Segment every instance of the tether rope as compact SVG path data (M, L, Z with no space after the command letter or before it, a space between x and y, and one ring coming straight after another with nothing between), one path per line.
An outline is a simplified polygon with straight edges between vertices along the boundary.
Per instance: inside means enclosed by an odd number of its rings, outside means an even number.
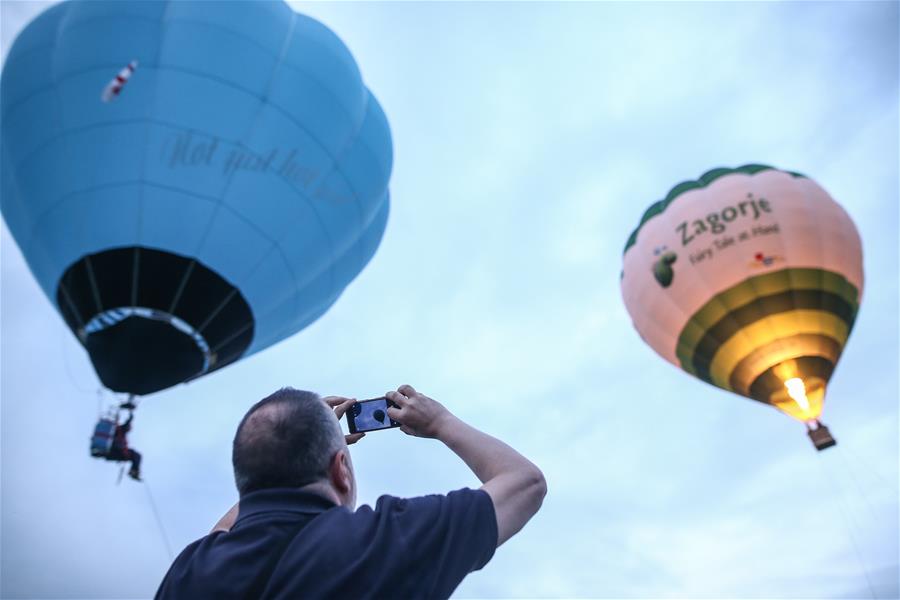
M146 491L148 499L150 505L159 531L167 552L170 561L174 561L174 556L173 551L164 527L148 484L144 480L143 485Z

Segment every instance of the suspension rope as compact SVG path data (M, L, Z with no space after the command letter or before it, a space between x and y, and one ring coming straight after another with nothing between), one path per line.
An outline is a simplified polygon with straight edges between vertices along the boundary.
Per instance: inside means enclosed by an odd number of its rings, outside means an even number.
M148 484L146 481L143 481L143 486L146 491L148 500L150 505L161 537L170 561L174 561L174 555L167 535Z
M883 487L896 492L896 484L889 482L889 477L873 466L871 460L863 460L859 454L848 445L843 445L843 452L847 454L847 459L855 464L863 467L862 471L872 479L876 481Z
M847 458L843 453L839 453L845 469L857 492L862 499L869 513L869 518L870 520L875 518L875 511L873 505L868 496L865 492L850 463Z
M84 389L75 378L69 362L68 355L66 351L66 340L65 338L66 334L65 330L61 330L60 339L60 352L61 352L64 365L67 376L73 388L78 392L82 394L90 394L93 392L88 389Z
M860 547L853 532L853 525L849 513L849 508L847 504L843 493L836 482L826 468L822 460L817 461L822 471L823 477L828 482L832 489L834 499L840 513L857 560L865 579L871 598L877 600L878 596L876 594L873 586L864 560L860 551ZM834 448L832 452L840 452L840 448Z

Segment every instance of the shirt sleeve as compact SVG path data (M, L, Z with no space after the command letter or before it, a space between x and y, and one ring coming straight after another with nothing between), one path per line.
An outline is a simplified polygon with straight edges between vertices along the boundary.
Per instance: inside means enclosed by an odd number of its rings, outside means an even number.
M400 538L411 561L411 569L418 572L419 581L429 583L422 589L430 589L430 597L448 597L468 573L483 568L492 557L497 545L498 535L496 518L493 502L487 492L465 488L445 495L431 495L407 499L402 499L386 496L379 499L375 512L389 510L395 534Z

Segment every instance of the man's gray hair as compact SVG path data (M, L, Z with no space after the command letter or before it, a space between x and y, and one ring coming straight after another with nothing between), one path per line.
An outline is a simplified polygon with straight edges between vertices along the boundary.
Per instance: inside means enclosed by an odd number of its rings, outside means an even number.
M326 478L329 464L335 453L344 446L343 435L331 409L314 393L286 387L279 390L255 404L246 414L239 425L233 443L232 460L236 485L240 495L267 488L299 487Z

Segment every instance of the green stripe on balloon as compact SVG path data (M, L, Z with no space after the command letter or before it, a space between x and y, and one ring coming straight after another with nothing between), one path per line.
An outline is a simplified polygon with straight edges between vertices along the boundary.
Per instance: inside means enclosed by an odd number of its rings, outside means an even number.
M700 379L708 380L710 366L716 354L721 346L744 328L768 316L798 309L808 309L817 310L835 315L847 324L848 331L852 327L856 312L856 308L834 294L817 290L792 290L774 295L761 297L729 314L712 327L698 343L692 355L691 369Z
M834 312L852 327L859 304L859 294L857 288L842 275L821 269L795 268L776 271L750 278L716 295L692 316L682 330L677 343L676 354L683 369L696 375L695 357L702 341L705 355L711 347L717 348L731 337L735 325L742 327L768 315L796 308L811 308ZM786 299L793 301L795 295L799 304L790 304ZM811 297L809 292L821 295Z

